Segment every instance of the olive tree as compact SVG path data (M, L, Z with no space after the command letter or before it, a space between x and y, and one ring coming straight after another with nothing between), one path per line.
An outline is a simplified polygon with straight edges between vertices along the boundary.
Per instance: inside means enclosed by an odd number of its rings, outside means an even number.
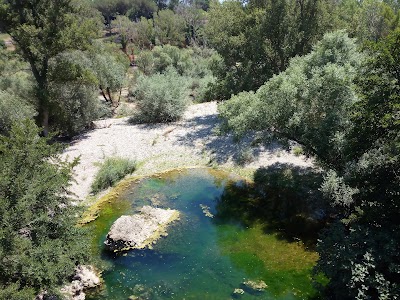
M341 163L343 143L343 133L350 128L349 116L349 109L357 100L353 83L361 57L356 47L355 41L349 38L346 33L340 31L334 33L326 34L310 54L292 59L287 70L273 77L256 92L244 92L235 96L220 107L221 116L226 118L226 125L239 132L251 129L262 130L268 130L282 137L296 141L303 145L305 151L317 157L323 163L335 169L339 167Z
M49 79L48 72L50 59L54 57L58 54L67 50L78 49L85 49L89 46L91 39L97 36L99 25L97 16L76 1L71 0L49 1L36 1L32 0L22 1L2 0L0 3L0 28L11 36L23 58L29 63L35 82L35 95L37 99L37 124L43 128L43 133L47 135L49 128L49 120L53 113L51 110L49 90Z

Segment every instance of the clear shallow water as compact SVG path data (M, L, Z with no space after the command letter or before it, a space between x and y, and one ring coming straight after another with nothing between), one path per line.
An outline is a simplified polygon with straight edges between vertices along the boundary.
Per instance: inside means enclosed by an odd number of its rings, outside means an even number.
M242 225L242 221L230 218L218 210L223 202L229 201L229 197L238 197L229 191L244 184L224 173L208 169L191 169L182 171L174 171L161 176L148 178L134 184L121 194L118 200L104 206L98 219L89 225L93 231L93 246L95 255L99 255L107 267L103 274L105 287L100 294L93 295L90 299L128 299L132 294L140 299L306 299L315 294L312 287L310 271L316 259L316 254L306 250L299 243L288 243L273 233L266 234L263 225L255 225L249 228ZM112 254L103 250L103 244L106 235L113 222L122 214L134 214L143 204L175 209L181 211L181 218L168 228L169 235L157 241L152 250L134 250L119 254ZM245 289L242 284L245 280L264 280L269 287L264 292L257 292ZM207 205L215 218L206 217L200 205ZM246 292L242 295L232 294L235 288L243 288Z

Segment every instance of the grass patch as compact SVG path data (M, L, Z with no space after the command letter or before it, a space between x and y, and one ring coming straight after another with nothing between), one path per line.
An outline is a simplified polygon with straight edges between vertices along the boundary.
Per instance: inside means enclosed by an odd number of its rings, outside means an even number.
M137 167L137 163L134 161L129 159L117 157L108 158L101 164L100 169L95 178L92 184L91 189L93 193L97 193L102 190L115 185L116 183L127 175L133 173Z

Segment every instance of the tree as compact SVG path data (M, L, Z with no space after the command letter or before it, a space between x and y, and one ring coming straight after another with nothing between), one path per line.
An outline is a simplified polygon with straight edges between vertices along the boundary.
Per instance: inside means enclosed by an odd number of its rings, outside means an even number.
M49 93L52 107L54 112L52 121L53 129L58 130L60 133L72 136L87 128L96 119L106 114L107 108L98 100L99 86L99 80L96 73L93 69L93 62L88 53L77 51L68 51L61 53L54 57L49 61Z
M89 46L91 39L97 36L98 28L98 24L95 18L91 18L92 12L71 0L52 1L48 0L38 2L33 0L21 1L2 0L0 3L0 28L6 32L12 37L24 59L29 62L36 84L37 112L38 110L37 124L42 126L44 135L48 135L49 125L49 119L52 114L49 93L49 83L48 72L49 60L58 54L67 50L78 49L85 49Z
M90 254L84 230L76 226L78 211L77 206L72 206L66 192L71 173L71 164L61 161L57 157L58 147L54 145L50 146L47 139L38 137L39 129L35 126L33 121L27 120L13 124L9 137L0 136L0 256L1 260L0 269L0 299L7 299L23 300L34 299L39 292L47 291L48 295L57 295L60 287L74 272L76 265L87 262Z
M107 25L110 30L111 28L111 22L117 13L116 4L117 6L117 0L95 0L93 4L96 9L101 12L105 20L105 24Z
M49 65L49 89L51 104L54 109L54 115L53 126L62 132L66 133L70 136L88 127L95 119L108 114L116 108L119 104L120 96L115 98L116 91L120 94L124 82L127 69L129 65L126 55L117 49L112 47L108 48L102 43L93 43L93 49L86 51L67 51L59 54L50 60ZM99 91L102 94L108 108L98 98Z
M186 25L186 36L185 40L187 45L194 44L204 44L204 39L203 34L204 26L206 22L206 14L203 10L196 7L181 4L177 5L175 10L177 14L182 17L185 21Z
M157 11L157 6L155 2L151 0L134 0L131 7L127 12L127 16L132 20L136 22L140 20L141 17L150 18L152 18L153 14Z
M182 46L185 40L185 22L183 18L170 10L162 10L157 13L154 17L154 27L156 39L156 43L162 45L168 44L178 46Z
M128 53L127 49L129 44L133 39L135 35L135 27L133 22L129 20L129 18L125 16L117 16L114 22L114 28L116 28L118 32L120 42L122 51L126 54Z
M354 90L353 82L361 57L357 50L355 42L343 32L335 32L324 36L311 53L305 56L292 59L287 70L273 77L260 88L256 93L250 92L239 93L220 107L220 113L226 120L228 126L239 133L250 129L271 131L283 138L294 140L303 145L306 152L317 157L324 164L334 169L340 168L342 164L343 148L343 133L349 129L349 109L357 100Z
M26 70L26 63L22 62L15 53L4 49L0 49L0 134L8 134L11 127L12 123L16 121L34 117L36 113L33 104L29 102L30 96L33 92L32 79L30 75Z
M125 16L129 17L133 21L138 21L142 17L151 18L153 14L157 9L157 5L155 1L149 0L96 0L92 3L94 7L101 12L105 20L105 23L111 31L112 21L118 16Z
M155 45L155 34L154 30L153 21L152 19L146 19L145 17L141 17L139 22L135 23L135 34L133 39L136 45L141 49L148 49L153 48L151 47Z
M322 189L336 204L336 209L341 217L326 231L318 246L320 257L317 268L330 278L326 293L334 299L397 299L400 295L399 257L400 245L400 223L398 217L400 202L400 179L398 173L400 165L400 31L398 30L379 42L368 45L368 59L361 69L356 81L361 100L352 108L352 129L347 136L346 165L342 172L334 172L326 179Z
M377 41L388 34L399 25L399 20L396 16L395 11L387 4L381 1L373 0L367 0L362 2L362 5L359 14L359 18L358 37L363 40L368 40Z
M209 19L205 28L206 36L211 46L216 49L223 58L223 63L215 72L221 83L219 87L223 92L225 98L242 91L255 90L275 74L285 70L290 59L297 55L303 55L309 52L312 46L323 34L329 26L328 17L323 1L317 0L295 1L279 0L275 1L250 2L246 6L239 1L213 2L209 11Z
M377 43L369 43L367 56L359 54L353 41L342 32L327 34L308 56L292 59L286 71L272 78L256 92L241 93L221 106L221 113L227 120L227 125L241 131L252 129L272 131L279 136L297 141L320 162L327 172L320 189L334 208L335 216L321 237L317 248L320 257L315 271L326 275L330 281L325 288L327 299L397 299L400 295L399 277L400 225L398 214L400 203L400 178L398 172L400 165L400 31L398 30Z

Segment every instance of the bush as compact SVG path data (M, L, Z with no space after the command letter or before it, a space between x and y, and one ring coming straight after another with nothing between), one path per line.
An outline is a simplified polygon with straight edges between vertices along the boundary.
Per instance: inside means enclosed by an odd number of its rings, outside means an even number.
M101 164L100 169L95 178L91 186L92 192L96 193L109 187L114 185L117 182L123 178L128 174L130 174L135 171L136 167L136 162L132 160L124 158L114 157L110 157L105 160L103 164Z
M164 73L169 69L174 68L179 75L183 76L182 81L187 81L191 96L195 99L196 102L203 102L215 98L211 88L215 83L215 78L212 74L211 70L211 66L216 58L215 52L212 49L202 48L180 49L177 47L169 45L157 46L151 51L142 51L137 57L136 61L140 71L141 71L146 75L153 75L157 73Z
M7 91L0 91L0 134L7 134L11 127L12 123L20 121L24 119L30 119L35 115L35 111L32 105L29 104L20 98Z
M133 95L136 101L138 110L137 114L131 118L131 122L138 123L145 123L168 122L175 121L181 118L189 102L187 92L187 79L178 75L176 71L172 68L170 68L163 74L157 74L150 76L141 76L137 79L137 83L133 91Z
M151 51L141 51L139 55L138 53L136 60L136 63L139 69L146 75L150 75L154 73L154 58Z
M53 104L55 108L52 114L53 119L52 124L55 130L58 130L67 135L72 136L90 127L91 122L99 118L110 114L109 108L101 103L97 98L98 92L96 87L75 82L64 82L66 83L55 84L53 83L50 88Z

